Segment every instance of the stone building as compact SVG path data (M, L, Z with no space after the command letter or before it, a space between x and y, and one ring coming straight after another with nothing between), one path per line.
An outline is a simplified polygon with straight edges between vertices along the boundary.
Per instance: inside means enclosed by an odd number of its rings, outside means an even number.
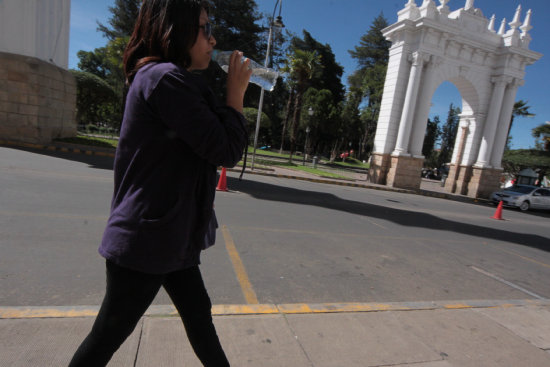
M76 83L73 77L68 71L68 58L70 15L70 0L0 0L0 140L17 141L31 143L47 143L56 138L76 135L75 111L76 107Z
M517 9L508 27L504 18L497 31L494 16L487 20L481 10L474 7L474 0L466 0L464 7L452 12L447 5L450 0L441 0L438 7L433 0L424 0L419 7L414 0L409 0L403 9L397 13L399 21L383 30L383 34L392 44L369 175L372 182L403 188L415 189L420 187L423 160L422 148L432 96L436 90L446 80L456 85L462 98L462 111L449 174L445 185L446 191L476 197L484 197L497 187L502 170L501 163L517 89L523 84L526 66L538 60L542 55L529 49L531 22L531 9L522 20L521 5Z

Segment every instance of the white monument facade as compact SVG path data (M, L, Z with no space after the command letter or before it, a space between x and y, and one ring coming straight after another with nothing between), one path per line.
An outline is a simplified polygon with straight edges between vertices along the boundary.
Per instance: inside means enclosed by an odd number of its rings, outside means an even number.
M462 112L449 175L446 185L448 191L475 197L488 195L496 186L502 171L501 161L506 142L507 134L517 90L524 83L525 67L539 59L542 55L529 49L531 22L531 9L523 15L520 5L508 24L504 18L497 27L494 15L488 20L480 9L474 8L474 0L467 0L463 8L453 11L447 6L448 0L440 0L438 7L433 0L424 0L419 7L414 0L409 0L403 9L398 12L398 21L382 31L384 35L392 43L380 114L376 134L370 174L372 181L397 187L418 189L421 181L420 172L423 161L422 148L432 98L435 91L443 82L448 81L456 86L462 96Z
M70 0L0 0L0 143L14 143L46 144L57 138L72 136L76 135L76 124L75 117L77 92L75 79L68 69L68 56L70 21Z
M0 52L4 52L34 57L49 62L66 69L68 68L69 37L70 25L70 0L0 0Z

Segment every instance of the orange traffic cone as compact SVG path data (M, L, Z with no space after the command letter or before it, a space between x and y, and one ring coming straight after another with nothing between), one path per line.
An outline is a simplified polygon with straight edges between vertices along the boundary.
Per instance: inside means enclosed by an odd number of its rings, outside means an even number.
M491 218L499 220L503 220L502 215L502 213L503 201L500 201L494 215Z
M222 171L220 177L216 190L219 191L228 191L227 186L226 172L226 168L224 167L222 167Z

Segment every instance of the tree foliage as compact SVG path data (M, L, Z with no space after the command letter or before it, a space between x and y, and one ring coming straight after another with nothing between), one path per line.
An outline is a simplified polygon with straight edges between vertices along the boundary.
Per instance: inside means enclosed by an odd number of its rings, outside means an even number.
M122 62L123 54L137 18L141 0L116 0L114 6L108 7L111 15L107 26L98 22L98 29L108 40L106 46L97 48L92 51L78 51L77 55L79 59L78 67L82 72L92 74L104 81L114 93L109 99L105 99L100 95L90 94L85 97L90 100L83 101L79 99L84 98L84 94L77 95L77 104L82 108L89 108L90 110L80 112L84 123L104 123L116 128L120 125L122 118L126 88Z
M530 112L530 106L528 106L526 101L522 100L517 100L514 104L510 122L508 128L506 144L506 149L510 149L512 137L510 134L514 121L516 117L534 117L535 115Z
M86 124L92 122L105 122L109 117L109 102L116 97L116 91L103 79L91 73L81 71L71 70L72 75L74 76L77 84L77 123L82 124Z
M306 90L310 85L310 80L321 72L322 68L321 60L321 56L315 52L302 50L295 47L289 55L285 66L283 70L288 73L289 77L292 81L291 85L295 91L295 96L292 114L290 133L290 157L289 159L292 163L292 156L296 148L297 134L300 121L303 97Z
M448 116L445 125L442 127L440 136L441 142L441 147L437 163L438 163L438 167L446 163L450 162L456 138L459 122L459 115L461 111L460 107L456 107L451 103L449 107Z
M213 25L213 35L216 40L216 44L215 48L221 50L237 50L242 51L245 56L263 65L267 48L267 28L256 24L261 20L262 16L257 12L257 3L253 0L212 0L211 12L209 16ZM220 100L225 102L226 92L226 73L215 62L211 62L209 68L202 73ZM260 88L251 84L247 91L244 102L244 106L257 106L260 92ZM273 43L277 46L277 42Z
M550 123L546 122L548 123L542 124L532 129L532 136L536 138L537 139L536 144L537 145L541 147L541 150L550 151ZM540 142L537 140L541 139L541 141Z
M433 167L437 167L437 156L434 151L435 145L441 133L440 126L439 128L440 120L439 116L434 116L433 120L428 119L427 125L426 132L423 144L422 153L425 158L424 166Z
M361 37L359 45L349 52L352 58L356 59L359 67L348 79L350 87L350 93L354 95L347 98L347 103L360 104L356 105L360 108L361 120L363 124L360 142L360 156L366 159L373 149L373 143L382 97L383 90L389 57L389 50L391 43L385 39L381 31L389 25L382 13L376 17L366 34ZM343 110L353 111L356 106L350 106L350 108Z
M128 37L132 34L136 19L137 19L140 7L141 0L115 0L114 6L110 6L109 10L112 15L108 22L109 26L107 26L97 21L98 26L97 30L101 32L109 40L113 40L117 38L123 38Z
M300 120L300 129L303 133L309 126L310 132L308 142L308 153L312 151L311 146L314 152L323 152L329 150L335 136L339 136L341 128L342 122L340 117L341 113L339 105L334 104L334 97L332 91L325 89L319 90L311 87L304 93L302 113ZM311 107L312 114L308 111Z
M520 150L513 150L505 151L503 156L502 165L505 171L511 173L515 176L522 170L529 167L539 173L539 179L542 179L550 170L550 151L531 149L522 149Z
M265 112L262 112L260 120L259 144L267 144L270 138L271 120ZM258 108L246 107L243 110L243 114L247 122L248 130L250 132L249 137L253 142L254 136L255 128L257 120L258 112Z
M308 31L303 30L303 38L294 37L291 41L290 49L298 49L317 53L320 57L320 61L321 67L315 75L313 75L308 85L318 90L326 89L331 91L333 98L333 103L337 104L344 100L345 90L341 80L343 73L343 67L336 62L335 56L329 44L322 44L312 37Z

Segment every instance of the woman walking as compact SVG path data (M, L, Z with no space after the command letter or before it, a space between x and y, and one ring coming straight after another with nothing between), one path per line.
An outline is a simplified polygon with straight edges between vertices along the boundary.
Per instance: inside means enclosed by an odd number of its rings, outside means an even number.
M211 304L199 268L201 250L213 244L213 234L217 225L213 209L217 166L232 167L240 160L247 143L246 124L242 115L243 99L251 73L248 59L241 63L242 54L236 51L232 55L228 73L226 104L218 106L213 93L195 71L207 68L216 42L209 23L206 2L198 0L143 0L134 31L124 54L124 68L129 86L119 143L114 162L114 191L110 215L99 250L106 259L107 284L105 297L91 331L73 356L70 366L105 366L119 347L131 333L161 287L165 289L179 312L192 347L204 366L229 366L212 321Z

